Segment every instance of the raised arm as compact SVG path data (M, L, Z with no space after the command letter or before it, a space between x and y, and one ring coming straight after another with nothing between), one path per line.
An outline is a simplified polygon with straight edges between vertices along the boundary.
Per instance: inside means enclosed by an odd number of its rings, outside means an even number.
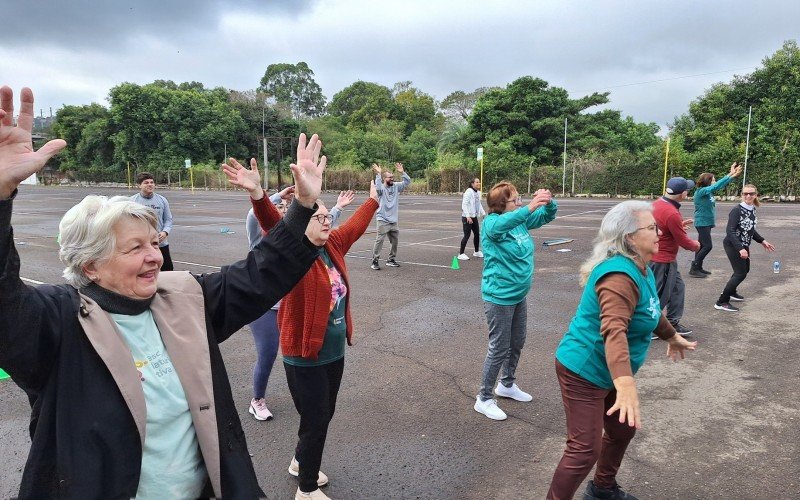
M397 171L401 173L402 178L402 182L398 185L398 192L401 192L406 189L409 184L410 186L411 180L409 175L405 172L404 167L402 163L396 163L395 166Z
M325 155L320 158L321 142L315 134L307 144L305 133L301 134L298 142L297 163L291 165L295 181L295 199L284 218L270 232L248 255L246 259L225 267L220 272L196 277L203 289L207 311L212 321L218 342L223 341L246 324L258 318L294 287L306 273L318 255L318 250L305 236L305 230L311 217L316 210L316 201L321 191L322 177L327 161ZM259 186L250 197L259 192L263 193Z
M21 109L17 124L13 126L13 91L5 85L0 92L0 366L9 373L17 384L29 393L34 392L44 384L54 363L58 347L58 340L63 321L75 321L67 288L46 286L38 288L26 286L19 276L20 260L13 241L13 231L11 224L13 201L19 183L41 169L49 159L67 144L61 139L50 141L38 151L33 150L31 136L33 117L33 94L27 87L21 91Z
M353 214L343 225L331 232L330 239L331 243L337 246L341 249L342 253L346 253L350 248L364 233L372 220L372 217L379 207L377 192L373 181L370 187L370 196Z

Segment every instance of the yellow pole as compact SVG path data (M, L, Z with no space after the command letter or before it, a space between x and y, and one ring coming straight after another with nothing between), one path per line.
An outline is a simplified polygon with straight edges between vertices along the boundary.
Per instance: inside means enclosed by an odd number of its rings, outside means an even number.
M482 191L486 192L486 190L483 186L483 157L481 157L480 164L480 177L481 187Z
M191 189L192 193L194 193L194 189L193 174L193 167L190 167L190 177Z
M665 191L666 193L667 173L668 159L669 153L670 137L668 136L666 144L665 160L664 165L664 175L663 180L662 195Z
M128 188L130 191L132 187L131 183L131 179L130 164L131 163L127 162L127 174Z

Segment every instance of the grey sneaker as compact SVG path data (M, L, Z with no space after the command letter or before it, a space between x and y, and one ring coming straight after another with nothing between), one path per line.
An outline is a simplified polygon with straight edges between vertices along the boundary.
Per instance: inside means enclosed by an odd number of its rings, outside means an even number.
M386 266L391 267L400 267L400 263L399 265L394 259L390 259L386 261Z
M379 266L379 262L376 258L375 260L373 260L371 265L371 269L375 270L379 270L382 268Z
M737 307L733 306L728 302L724 302L726 303L715 303L714 307L715 309L730 312L736 312L739 310Z

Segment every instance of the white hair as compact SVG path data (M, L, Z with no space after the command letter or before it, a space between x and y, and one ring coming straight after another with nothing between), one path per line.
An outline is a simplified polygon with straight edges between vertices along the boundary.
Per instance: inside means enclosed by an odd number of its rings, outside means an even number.
M138 219L157 229L157 220L155 212L150 208L137 203L124 196L117 196L110 198L104 196L90 195L66 212L59 224L59 258L67 266L63 272L63 276L69 284L77 288L85 287L90 281L84 272L84 267L92 263L101 262L110 256L116 244L114 228L119 221L126 217Z
M634 260L638 255L628 241L627 236L638 230L639 226L638 214L642 212L652 212L652 206L649 202L632 200L620 203L610 209L603 219L597 236L594 241L594 247L591 255L582 265L580 269L580 282L581 286L585 285L594 267L603 261L615 255L624 255Z

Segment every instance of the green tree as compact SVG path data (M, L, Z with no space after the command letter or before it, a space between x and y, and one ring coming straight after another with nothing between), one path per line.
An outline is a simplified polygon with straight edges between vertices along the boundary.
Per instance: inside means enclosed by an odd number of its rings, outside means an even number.
M325 110L325 100L320 87L313 78L314 74L305 61L296 64L281 63L269 65L260 83L258 90L275 98L277 102L289 106L295 119L320 116Z
M340 118L345 125L364 130L370 126L395 116L395 109L396 105L390 88L374 83L361 81L357 81L334 95L328 107L328 112L332 115Z
M81 106L65 106L58 110L53 127L53 132L56 136L66 140L67 146L60 156L60 168L64 170L79 171L91 166L107 168L113 161L113 145L109 139L112 128L109 120L111 116L109 110L97 103Z

